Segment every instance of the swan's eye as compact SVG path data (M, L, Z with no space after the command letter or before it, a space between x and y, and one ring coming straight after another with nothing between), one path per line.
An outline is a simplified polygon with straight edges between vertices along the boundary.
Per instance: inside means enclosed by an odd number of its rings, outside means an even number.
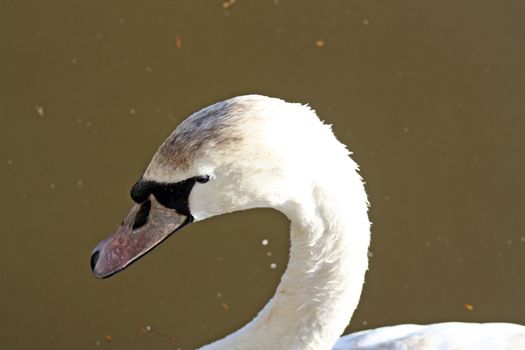
M195 178L196 182L201 183L205 183L209 181L210 177L209 175L205 175L203 176L198 176Z
M151 202L150 200L146 200L141 206L135 217L132 229L135 230L143 226L147 223L147 221L151 208Z

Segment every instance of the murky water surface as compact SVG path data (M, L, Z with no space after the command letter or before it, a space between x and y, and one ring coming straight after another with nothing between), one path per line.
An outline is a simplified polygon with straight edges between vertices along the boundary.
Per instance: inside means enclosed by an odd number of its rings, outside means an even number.
M3 1L0 5L0 116L1 130L0 169L2 232L0 279L0 348L10 349L190 349L221 336L250 320L272 294L288 259L287 219L272 210L257 210L215 218L184 229L126 271L108 280L95 280L88 266L91 249L118 225L132 203L127 193L162 140L190 113L210 103L234 95L256 92L309 103L333 126L338 137L350 146L361 166L372 205L373 236L371 265L361 303L348 331L402 322L424 323L449 320L525 322L525 166L523 160L525 125L525 8L522 1L481 2L361 1L237 1L225 10L222 1L93 2L77 1Z

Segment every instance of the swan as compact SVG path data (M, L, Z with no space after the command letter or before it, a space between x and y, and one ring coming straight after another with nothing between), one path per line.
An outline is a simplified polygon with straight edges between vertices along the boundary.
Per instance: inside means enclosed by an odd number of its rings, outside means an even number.
M273 296L255 318L239 330L199 349L204 350L227 350L289 349L293 350L408 349L487 349L525 349L525 327L516 324L494 323L484 324L446 323L430 325L401 325L356 333L340 338L358 304L368 265L368 252L370 237L367 196L357 166L346 147L336 139L329 126L320 121L315 112L307 106L258 95L249 95L231 98L204 108L183 121L161 145L137 183L130 189L134 205L117 230L96 246L91 256L91 266L95 277L105 278L119 272L172 234L188 224L230 212L268 206L280 211L291 221L291 243L289 263Z

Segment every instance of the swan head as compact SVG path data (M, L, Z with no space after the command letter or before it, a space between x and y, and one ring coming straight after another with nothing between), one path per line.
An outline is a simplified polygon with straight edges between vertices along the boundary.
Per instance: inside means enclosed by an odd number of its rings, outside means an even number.
M346 148L336 140L328 126L324 125L310 108L299 104L288 103L278 99L255 95L249 95L234 98L214 104L195 113L180 124L158 149L144 173L130 191L134 204L118 229L106 239L98 244L92 254L91 263L94 274L101 278L108 277L121 270L153 248L173 233L191 222L234 211L258 207L272 207L285 212L309 195L307 186L323 175L337 177L336 169L329 168L330 158L342 155L348 160Z

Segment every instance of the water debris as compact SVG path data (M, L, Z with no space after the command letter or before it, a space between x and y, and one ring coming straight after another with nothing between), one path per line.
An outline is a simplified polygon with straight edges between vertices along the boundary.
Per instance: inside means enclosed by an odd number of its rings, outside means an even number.
M227 9L234 5L236 2L236 0L227 0L222 3L222 7L225 9Z
M152 67L148 66L146 66L145 70L147 71L145 72L151 73L152 71Z
M35 110L40 117L44 117L44 107L42 106L35 106Z
M468 311L472 311L474 310L474 306L473 305L469 303L465 303L464 306L464 308Z
M218 292L217 294L217 298L219 298L219 299L223 297L221 296L223 296L221 292Z
M271 263L270 266L271 269L276 269L277 265L276 263Z
M83 186L83 181L81 180L77 180L77 186L78 188L82 188Z
M57 186L53 183L52 183L49 185L50 189L55 189L56 187Z
M181 49L183 45L182 37L178 35L175 38L175 46L177 49Z
M113 340L112 336L108 334L104 336L105 341L109 343L110 342Z
M270 251L269 251L265 254L269 257L273 256L272 255L272 252Z
M71 62L73 63L71 64L75 64L79 61L78 60L77 58L72 58Z
M364 25L368 25L370 23L369 19L366 18L362 20L362 22Z
M141 329L141 332L144 333L150 333L152 331L152 327L150 325L146 325L145 327Z
M267 239L263 239L261 243L263 246L267 246L269 244L269 240Z
M8 165L13 165L13 160L9 159L7 162Z
M174 336L167 333L161 331L153 330L151 326L148 325L143 328L139 331L143 334L149 334L167 339L168 339L169 342L174 343L177 341L177 338Z
M77 123L82 125L82 123L85 127L90 128L94 125L93 124L91 121L85 120L82 118L80 117L76 119L76 121ZM98 134L98 129L97 131L96 129L92 131L93 133L94 134Z
M326 44L324 39L319 39L315 41L315 46L319 48L321 48L325 47L325 43Z
M226 302L222 302L221 305L224 310L227 311L231 308L229 306Z

